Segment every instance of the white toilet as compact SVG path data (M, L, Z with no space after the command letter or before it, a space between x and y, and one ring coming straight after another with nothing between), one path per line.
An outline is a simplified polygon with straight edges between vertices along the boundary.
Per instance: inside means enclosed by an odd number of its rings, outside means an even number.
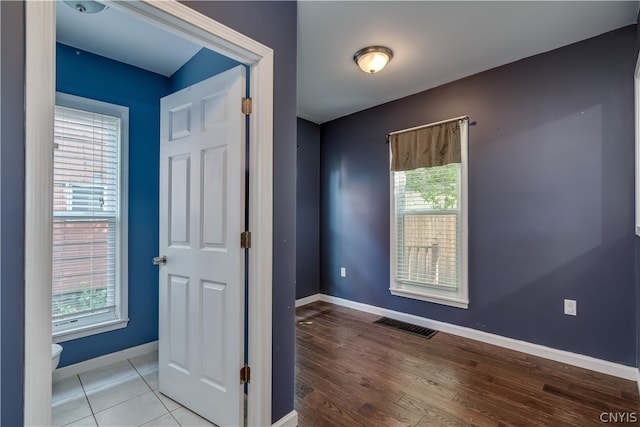
M61 353L63 348L62 347L62 346L58 344L52 343L52 371L55 370L58 365L60 358Z

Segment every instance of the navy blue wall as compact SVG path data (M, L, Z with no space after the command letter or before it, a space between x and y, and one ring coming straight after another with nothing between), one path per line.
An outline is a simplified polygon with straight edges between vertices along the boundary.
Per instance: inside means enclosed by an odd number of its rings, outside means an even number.
M23 426L24 334L24 195L25 190L24 137L24 55L24 17L23 4L19 2L0 2L1 59L2 69L0 76L0 91L2 95L0 101L1 126L0 135L0 255L0 426Z
M319 181L320 155L320 125L298 118L297 123L297 144L296 229L296 299L319 293L320 285L319 256L319 193L320 185Z
M197 53L186 63L171 76L171 93L184 88L239 65L240 63L210 50L203 48Z
M190 7L273 48L275 52L274 131L274 192L273 315L273 388L272 419L277 420L293 410L294 382L294 362L295 242L295 169L296 147L296 59L297 3L288 1L278 2L184 2ZM22 407L24 358L23 351L24 327L19 323L24 316L24 277L21 264L10 278L16 287L12 300L4 299L7 284L3 276L2 289L2 316L8 310L16 310L9 329L2 328L2 390L9 390L0 396L2 425L22 425ZM22 105L24 101L23 81L24 69L24 27L23 2L2 2L2 55L9 53L14 54L2 62L2 84L10 85L14 91L2 92L3 105ZM23 216L18 216L8 205L23 204L23 194L11 199L2 192L2 229L9 227L19 234L24 232ZM23 189L24 163L19 155L13 158L14 166L7 174L2 170L2 181L9 179L10 183ZM10 123L18 153L23 152L22 119ZM10 118L10 113L2 109L4 135L5 117ZM7 16L5 4L12 9L11 15ZM21 240L14 248L24 247ZM10 48L5 49L4 43L11 43ZM6 262L2 261L3 273ZM3 149L6 142L3 135Z
M126 328L61 343L64 349L59 365L63 366L152 341L157 340L158 334L158 269L151 264L150 260L157 255L158 245L159 167L159 148L160 98L170 92L171 81L166 77L57 43L57 91L129 107L129 213L128 264L129 276L128 285L129 323Z
M635 29L634 25L578 43L504 66L324 124L321 139L321 289L326 294L409 313L632 366L636 364L635 348L634 217L634 139L633 84ZM469 130L469 310L465 310L389 295L389 190L388 149L384 138L387 132L467 114L478 124ZM577 317L563 315L563 298L577 299ZM339 278L339 266L347 267L348 277Z
M296 84L297 2L241 1L185 1L188 6L274 49L274 153L273 272L273 353L272 418L277 421L293 410L294 386L295 321L295 273L296 207L295 202L296 188Z
M640 27L637 25L640 20L640 11L638 12L638 16L636 19L636 55L640 50Z
M640 369L640 238L635 238L636 246L635 244L636 253L635 251L636 295L636 367ZM640 25L637 24L640 22L640 10L636 22L636 45L634 58L637 62L638 53L640 52ZM640 112L636 111L636 118L639 113ZM640 189L636 189L637 193Z

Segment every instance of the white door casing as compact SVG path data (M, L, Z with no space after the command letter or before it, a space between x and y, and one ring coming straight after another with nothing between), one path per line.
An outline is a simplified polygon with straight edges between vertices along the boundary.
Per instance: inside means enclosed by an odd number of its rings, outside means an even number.
M241 65L161 99L160 184L160 254L166 257L166 264L160 267L159 356L159 387L161 392L220 426L239 426L243 421L243 389L239 377L244 355L244 250L240 246L240 235L245 225L245 117L240 107L245 88L245 68Z

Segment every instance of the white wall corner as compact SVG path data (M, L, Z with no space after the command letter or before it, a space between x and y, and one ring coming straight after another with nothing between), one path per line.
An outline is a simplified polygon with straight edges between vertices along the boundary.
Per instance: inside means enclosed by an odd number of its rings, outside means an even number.
M295 302L295 306L296 308L321 300L322 294L318 293L318 294L311 295L303 298L297 299Z
M293 410L282 418L273 424L272 427L297 427L298 425L298 416L297 411Z
M420 326L490 344L555 361L609 375L637 382L640 379L637 368L566 351L481 331L414 315L356 302L323 294L320 294L320 301L327 302L365 312L387 317Z

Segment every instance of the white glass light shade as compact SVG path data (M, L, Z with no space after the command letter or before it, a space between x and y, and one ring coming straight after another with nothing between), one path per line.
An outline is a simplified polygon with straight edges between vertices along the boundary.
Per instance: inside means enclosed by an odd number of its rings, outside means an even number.
M79 12L83 13L87 13L91 14L100 12L108 7L104 4L96 1L90 0L64 0L65 3Z
M369 74L375 73L383 69L393 56L393 54L391 50L385 47L379 46L374 46L360 49L354 56L354 60L363 71Z

